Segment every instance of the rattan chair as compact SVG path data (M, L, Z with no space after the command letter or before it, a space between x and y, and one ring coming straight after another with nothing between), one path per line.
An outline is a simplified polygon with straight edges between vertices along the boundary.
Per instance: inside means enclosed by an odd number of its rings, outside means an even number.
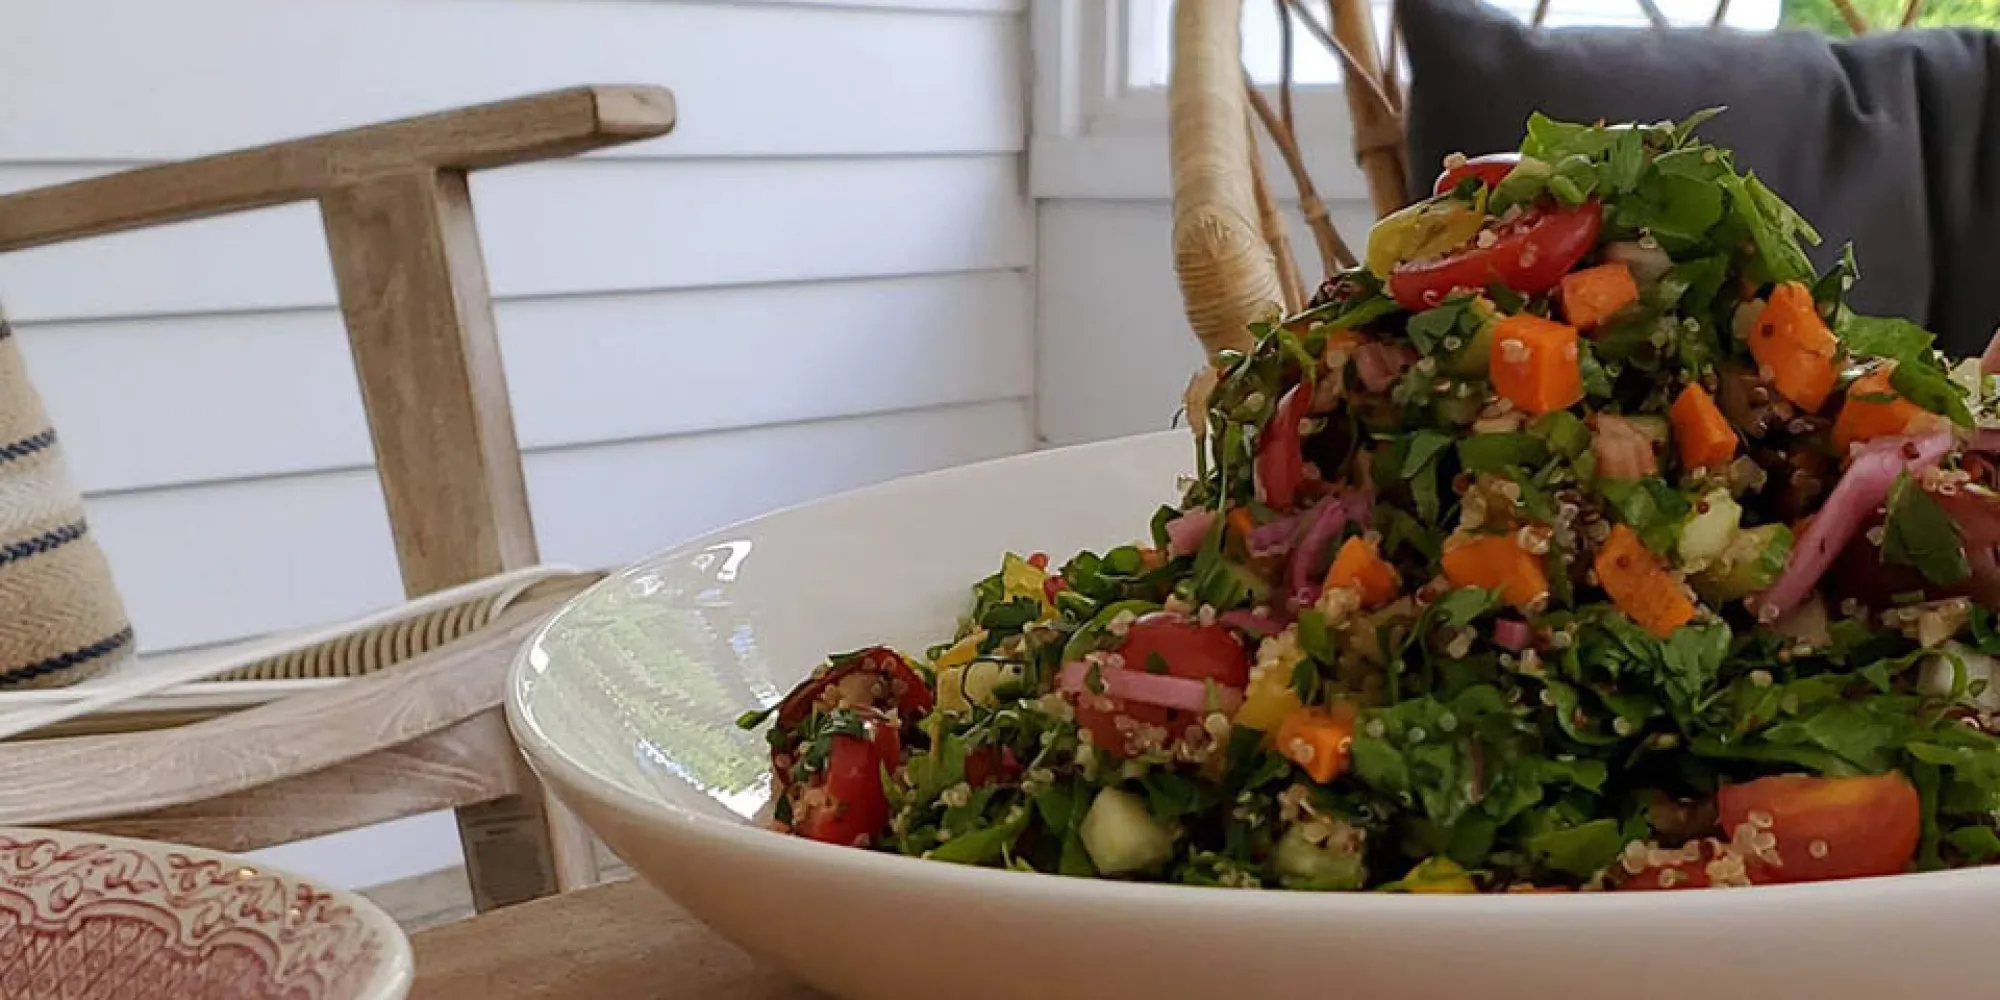
M1240 28L1243 0L1183 0L1174 7L1172 76L1169 87L1170 149L1173 184L1173 254L1189 322L1208 354L1248 346L1248 324L1300 309L1313 282L1302 280L1255 142L1259 125L1270 136L1295 187L1298 204L1319 254L1322 275L1356 262L1349 243L1334 227L1300 153L1291 105L1291 52L1285 52L1276 106L1252 84L1242 67ZM1403 96L1394 18L1386 45L1377 38L1368 0L1327 0L1324 20L1303 0L1272 0L1280 8L1283 45L1291 47L1293 18L1313 40L1335 54L1343 69L1356 158L1378 218L1409 203ZM1829 0L1855 36L1874 28L1850 0ZM1897 27L1910 28L1923 13L1924 0L1904 0ZM1653 0L1634 0L1654 28L1666 28L1669 22ZM1550 0L1538 0L1530 23L1540 28L1549 13ZM1722 25L1732 0L1718 0L1709 24Z
M321 209L406 592L414 597L534 565L538 557L467 181L472 170L558 157L663 134L673 126L673 98L656 87L590 87L555 92L113 175L0 197L0 252L294 202L314 201ZM336 686L198 720L152 714L89 717L0 744L0 823L82 828L241 851L445 808L457 809L476 906L485 909L587 884L595 878L593 842L540 788L519 757L500 712L505 672L528 632L597 574L553 572L376 617L350 633L273 643L235 678L341 677Z

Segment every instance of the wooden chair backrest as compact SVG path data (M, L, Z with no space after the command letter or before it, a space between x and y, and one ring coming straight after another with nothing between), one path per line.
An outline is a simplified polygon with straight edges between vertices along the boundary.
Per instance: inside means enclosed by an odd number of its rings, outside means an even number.
M468 183L473 170L559 157L666 134L675 122L670 93L655 87L604 86L568 89L0 196L0 252L303 201L320 206L406 593L412 597L534 563L538 556ZM546 798L522 765L498 711L504 666L534 621L566 596L558 591L528 602L482 632L384 674L180 729L7 744L0 757L0 823L58 823L240 850L457 806L477 900L485 908L589 881L589 837ZM554 858L532 872L523 848ZM480 844L496 862L482 879Z

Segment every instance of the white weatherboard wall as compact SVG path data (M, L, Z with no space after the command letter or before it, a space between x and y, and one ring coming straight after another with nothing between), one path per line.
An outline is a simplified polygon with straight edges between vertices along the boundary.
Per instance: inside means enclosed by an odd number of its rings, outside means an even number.
M0 7L0 189L16 190L111 170L579 83L664 83L677 93L681 123L672 136L583 158L476 174L474 193L542 553L547 560L597 566L629 560L691 533L773 507L892 476L1021 451L1032 446L1034 218L1023 186L1025 28L1021 0L743 0L737 3L591 0L10 0ZM160 651L329 620L396 601L397 569L316 210L303 205L0 257L0 292L58 427L146 649ZM427 817L273 852L285 862L344 884L371 884L457 862L450 818Z

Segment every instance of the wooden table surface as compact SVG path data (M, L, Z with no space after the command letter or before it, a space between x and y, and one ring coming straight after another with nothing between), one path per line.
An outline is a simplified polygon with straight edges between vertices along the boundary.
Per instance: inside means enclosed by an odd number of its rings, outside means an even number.
M647 884L633 879L519 905L413 935L416 975L411 1000L658 1000L689 998L728 1000L818 1000L820 995L765 967L720 938Z

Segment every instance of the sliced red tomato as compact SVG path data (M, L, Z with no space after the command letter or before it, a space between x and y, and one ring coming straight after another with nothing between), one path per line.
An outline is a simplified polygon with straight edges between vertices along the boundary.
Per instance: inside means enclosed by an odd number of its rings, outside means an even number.
M1716 796L1723 837L1733 837L1741 824L1769 832L1777 840L1773 848L1782 863L1753 874L1755 881L1802 882L1896 874L1906 871L1922 835L1919 793L1906 777L1895 773L1880 776L1836 778L1784 775L1723 787Z
M883 785L883 774L900 766L901 748L898 724L886 716L866 723L867 738L839 734L830 738L825 769L794 794L793 828L809 839L846 846L866 846L888 829L891 811Z
M985 746L973 750L967 754L964 764L965 779L969 787L977 789L995 781L1006 785L1018 780L1023 770L1018 758L1010 747L997 748Z
M1242 689L1249 681L1250 662L1248 653L1231 629L1220 623L1205 625L1170 612L1153 612L1131 623L1122 643L1114 650L1123 657L1125 669L1156 672L1156 665L1162 662L1168 675L1196 680L1213 680L1217 685Z
M1132 720L1127 726L1134 724L1163 728L1170 736L1189 724L1188 713L1162 707L1130 702L1121 699L1090 695L1078 697L1075 709L1076 722L1094 746L1119 758L1133 756L1128 731L1119 725L1120 717Z
M1254 467L1255 480L1260 497L1267 506L1282 511L1292 508L1305 481L1300 424L1307 416L1312 397L1310 386L1301 381L1285 393L1259 437Z
M1477 241L1461 249L1436 258L1398 264L1389 277L1388 288L1393 298L1407 310L1420 311L1438 305L1454 290L1484 291L1494 281L1528 296L1548 292L1592 249L1602 225L1602 208L1594 199L1579 206L1554 209L1532 209L1516 219L1487 230L1493 237L1484 246Z
M1442 195L1454 189L1468 177L1475 178L1489 188L1495 187L1521 160L1519 152L1502 152L1482 155L1465 160L1463 164L1445 169L1434 182L1433 195Z
M825 669L818 676L795 689L780 706L775 726L781 730L793 729L810 716L827 690L837 686L845 694L861 695L858 699L843 698L849 707L891 709L908 725L930 712L934 702L933 692L898 653L886 647L873 647L856 653Z

